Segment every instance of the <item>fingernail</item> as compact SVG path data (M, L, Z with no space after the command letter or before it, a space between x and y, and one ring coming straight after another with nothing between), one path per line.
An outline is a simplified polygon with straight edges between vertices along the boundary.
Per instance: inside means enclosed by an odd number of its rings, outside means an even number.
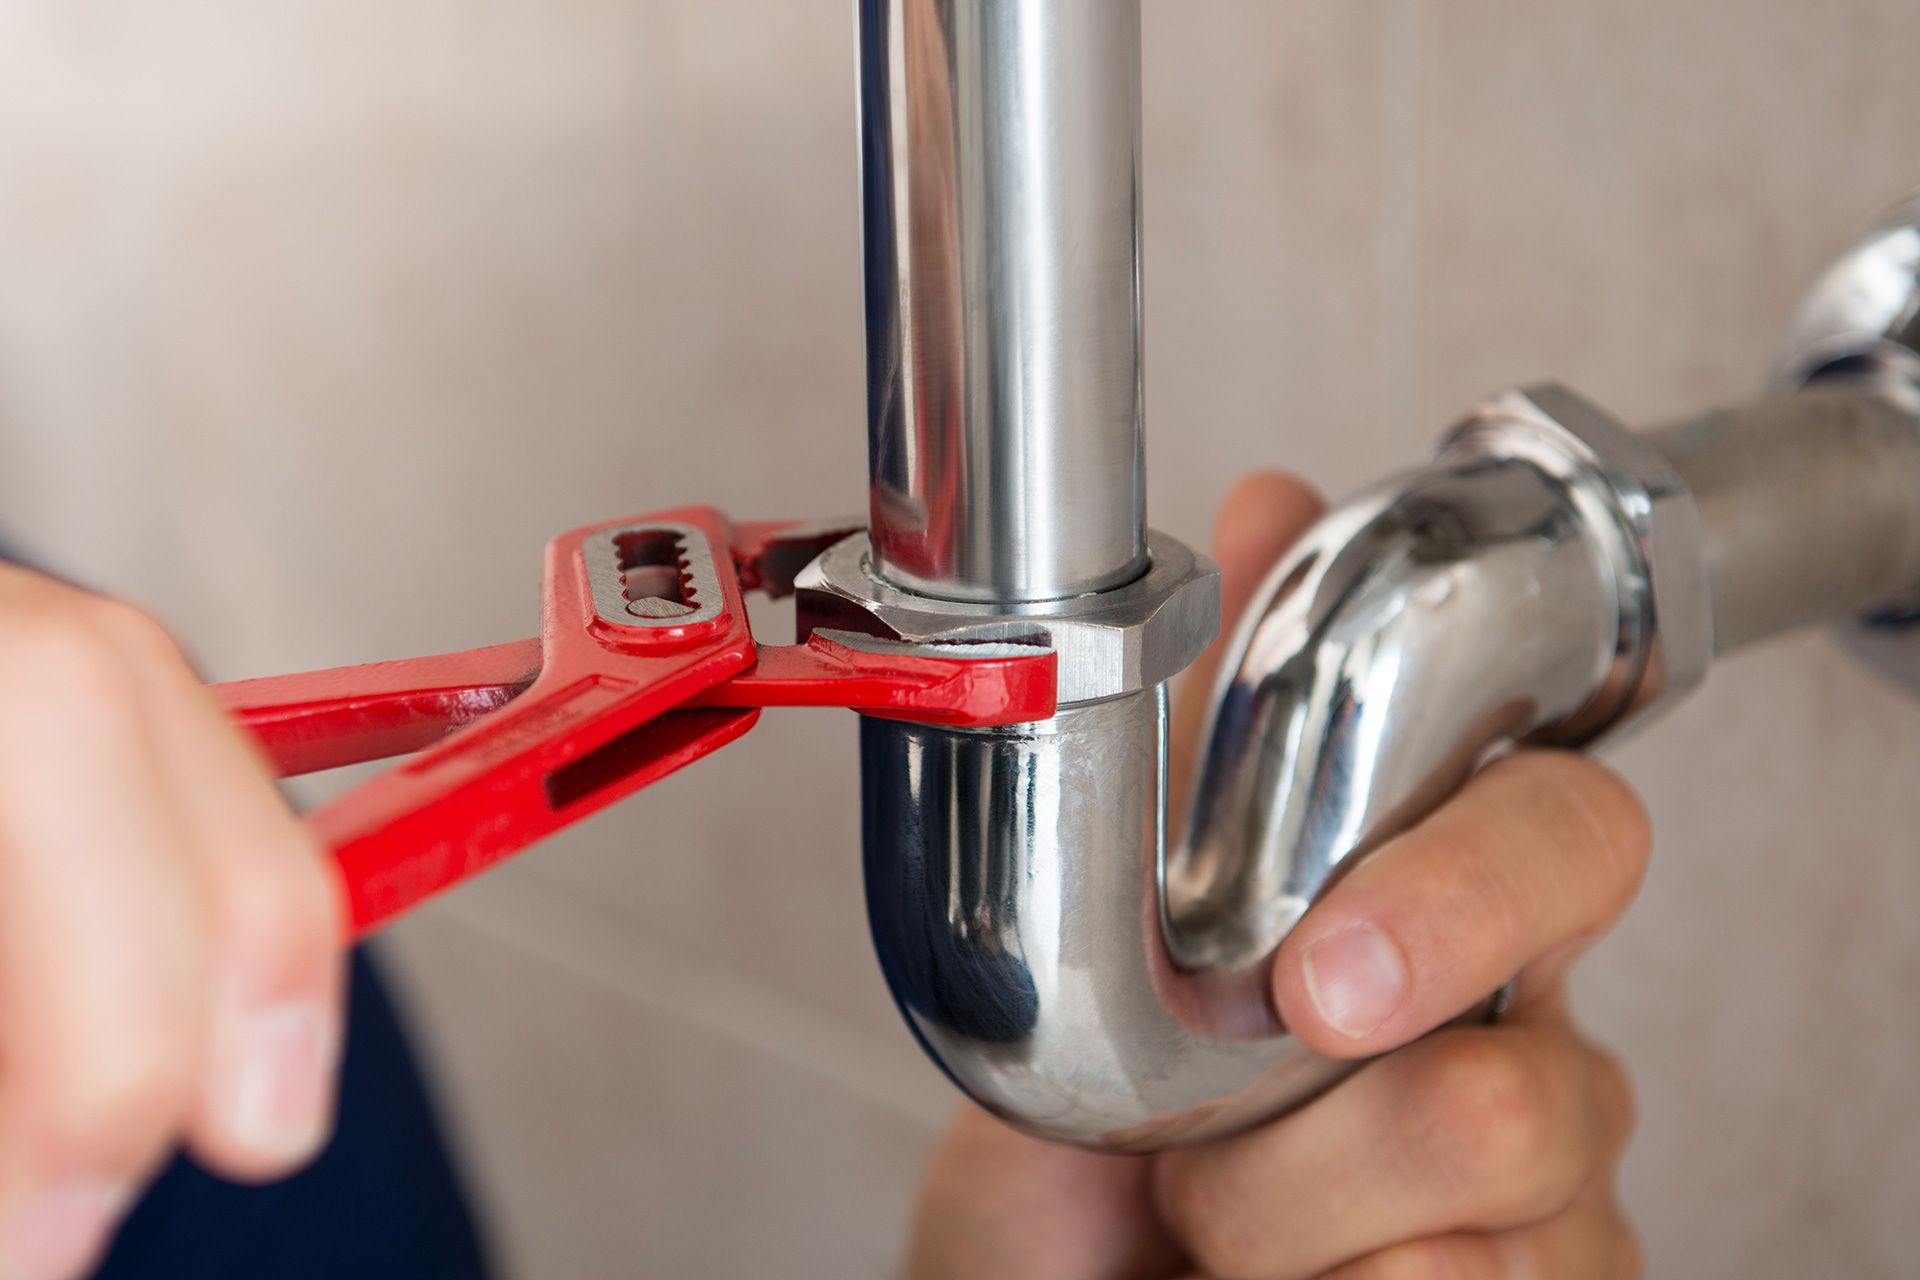
M130 1198L127 1188L119 1183L75 1182L54 1189L29 1202L7 1225L0 1239L0 1256L4 1257L7 1276L28 1280L66 1280L79 1274L93 1262Z
M1374 1031L1396 1012L1407 995L1408 981L1405 963L1398 947L1380 930L1364 922L1332 934L1308 946L1303 959L1304 974L1309 993L1319 1016L1342 1035L1357 1039Z
M320 1007L306 1002L273 1006L251 1015L239 1031L235 1045L237 1059L230 1094L224 1101L233 1139L260 1154L279 1159L305 1158L317 1150L324 1137L334 1051L334 1020Z

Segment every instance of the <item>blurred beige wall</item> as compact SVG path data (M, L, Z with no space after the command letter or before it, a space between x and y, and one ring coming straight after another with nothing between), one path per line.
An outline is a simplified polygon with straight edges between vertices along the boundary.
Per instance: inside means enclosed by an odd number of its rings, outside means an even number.
M542 539L582 520L703 499L748 516L858 510L863 478L850 7L845 0L170 0L0 0L0 525L53 561L156 607L219 678L501 641L531 631ZM1798 285L1852 226L1919 177L1920 9L1908 0L1319 0L1148 0L1146 141L1150 440L1154 521L1192 539L1236 471L1284 462L1339 491L1417 457L1451 415L1500 382L1555 374L1636 420L1751 391ZM916 1171L951 1100L894 1019L869 956L857 894L851 721L831 714L775 714L746 742L415 916L389 935L515 1274L877 1276L895 1263ZM1729 662L1687 708L1616 755L1656 809L1660 850L1642 903L1581 977L1586 1015L1635 1067L1645 1112L1626 1187L1659 1276L1902 1276L1920 1253L1920 1005L1920 859L1920 712L1810 635Z

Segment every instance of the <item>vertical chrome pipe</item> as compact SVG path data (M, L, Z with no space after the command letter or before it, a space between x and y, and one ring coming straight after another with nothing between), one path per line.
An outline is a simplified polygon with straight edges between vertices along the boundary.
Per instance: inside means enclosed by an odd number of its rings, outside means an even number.
M871 513L868 547L818 561L801 587L802 625L859 625L912 639L1042 637L1061 655L1060 713L1046 722L972 731L873 719L862 722L865 865L870 917L882 965L900 1006L928 1051L981 1104L1039 1131L1097 1145L1162 1142L1187 1129L1195 1079L1245 1075L1246 1046L1196 1047L1180 1020L1160 1010L1151 975L1166 973L1153 901L1164 836L1167 680L1188 664L1217 630L1217 578L1210 566L1164 538L1147 547L1141 390L1139 214L1140 0L862 0L859 7Z
M874 569L898 587L940 598L1006 603L1056 599L1104 590L1137 578L1146 566L1139 323L1140 0L860 0L861 119L872 549Z

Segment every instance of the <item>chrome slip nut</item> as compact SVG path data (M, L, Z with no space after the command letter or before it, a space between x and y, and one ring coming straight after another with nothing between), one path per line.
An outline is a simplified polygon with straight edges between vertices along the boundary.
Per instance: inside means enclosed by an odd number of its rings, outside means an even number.
M1444 439L1441 457L1519 457L1565 485L1572 503L1588 518L1618 530L1616 571L1623 625L1638 630L1635 661L1569 729L1568 738L1586 738L1629 714L1638 717L1685 694L1702 682L1714 652L1711 591L1697 506L1687 484L1657 447L1572 390L1553 382L1502 391L1481 404Z
M1057 600L1017 604L950 601L901 590L872 572L867 536L849 536L825 552L795 578L800 637L825 628L917 643L1046 642L1059 654L1059 704L1093 701L1151 688L1179 673L1204 651L1219 630L1219 580L1214 564L1176 539L1151 530L1147 536L1150 569L1131 583L1105 591Z

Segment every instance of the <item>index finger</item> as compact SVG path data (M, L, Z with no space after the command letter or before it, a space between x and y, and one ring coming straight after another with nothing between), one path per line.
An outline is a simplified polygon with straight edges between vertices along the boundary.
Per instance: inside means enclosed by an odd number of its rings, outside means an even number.
M1278 950L1273 993L1287 1029L1317 1051L1335 1057L1369 1056L1400 1045L1461 1014L1529 965L1556 971L1626 910L1644 874L1652 840L1645 809L1625 783L1601 764L1566 751L1521 751L1486 768L1435 813L1361 862L1309 910Z

